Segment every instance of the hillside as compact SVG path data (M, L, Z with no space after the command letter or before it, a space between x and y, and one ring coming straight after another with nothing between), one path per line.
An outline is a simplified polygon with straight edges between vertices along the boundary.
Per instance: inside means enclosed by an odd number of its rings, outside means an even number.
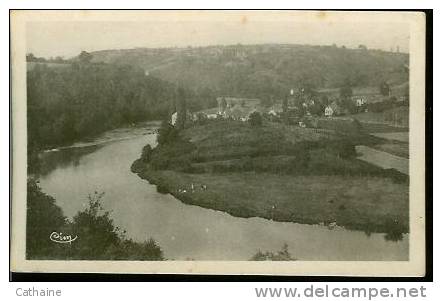
M312 224L326 224L333 223L351 229L363 230L367 232L388 232L394 237L401 237L401 233L408 232L408 178L392 170L386 170L358 160L353 141L359 136L359 140L368 139L363 129L350 137L345 133L333 130L320 130L287 126L276 123L266 123L262 126L255 127L245 123L230 121L213 121L203 125L194 125L180 132L162 127L158 141L159 145L153 149L148 145L143 149L142 157L132 164L132 171L157 186L158 191L171 194L185 203L223 211L239 217L262 217L273 220Z
M77 64L36 64L28 63L27 82L28 156L28 165L30 172L38 168L38 151L68 144L97 135L107 130L141 121L160 118L168 113L169 107L169 100L174 98L174 85L152 77L146 77L142 71L134 67L87 63Z
M151 75L173 82L179 82L197 89L208 89L223 95L251 97L279 97L290 89L299 87L316 88L336 88L348 83L355 87L378 87L380 83L385 80L392 86L402 84L408 81L408 54L387 52L378 50L356 49L350 49L333 46L283 45L270 45L246 45L153 49L142 48L122 50L109 50L93 52L93 61L139 66Z

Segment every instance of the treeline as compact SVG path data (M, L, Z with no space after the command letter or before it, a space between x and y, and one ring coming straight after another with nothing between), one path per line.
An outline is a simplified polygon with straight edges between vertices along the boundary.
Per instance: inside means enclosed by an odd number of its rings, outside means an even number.
M333 138L326 138L316 141L300 140L295 142L287 140L283 132L284 128L277 129L268 125L245 124L240 122L225 120L208 120L205 125L187 129L183 132L179 132L176 128L166 123L162 124L157 137L158 144L153 150L149 144L144 147L140 158L133 163L131 170L136 173L142 172L146 167L155 171L170 170L192 174L198 174L207 173L218 174L240 172L249 172L285 175L323 175L346 176L365 176L389 178L398 183L405 183L409 180L407 176L393 169L383 169L368 163L356 159L355 144L371 144L377 141L365 134L358 123L346 124L341 123L335 124L328 123L325 127L335 130L340 134ZM203 141L190 141L189 136L194 130L203 131L208 135ZM161 183L155 183L159 186L168 186ZM230 136L233 131L237 136Z
M408 81L408 54L386 52L377 50L357 49L348 49L344 47L326 46L292 45L288 46L280 45L235 45L237 46L204 47L200 48L175 50L161 49L131 49L125 50L96 52L92 53L94 61L102 61L135 65L150 71L152 75L173 82L182 82L189 88L214 90L218 95L266 99L281 98L288 94L291 88L313 89L341 87L347 84L353 87L377 86L382 82L387 82L391 85L396 85ZM231 55L232 51L238 55Z
M37 64L27 74L28 154L30 159L40 150L68 144L80 139L98 134L106 130L125 125L147 120L160 120L175 109L174 104L177 98L177 86L151 76L147 76L142 69L132 66L127 66L90 62L90 57L83 53L78 60L74 61L65 68L53 68L45 64ZM213 95L185 90L189 110L202 109L208 98L213 99Z
M83 137L96 134L120 125L155 118L165 115L169 109L169 101L173 96L174 89L171 85L153 77L146 77L142 70L127 66L116 66L105 64L74 63L68 68L58 69L48 67L44 64L35 66L27 75L28 133L30 147L41 148L50 147L70 143Z
M89 207L83 211L79 212L74 216L73 221L69 221L63 214L62 209L55 204L55 199L42 192L36 181L28 178L27 189L27 211L26 234L26 259L42 259L103 260L164 260L163 253L161 249L152 238L142 243L136 242L125 237L125 232L115 226L108 213L101 208L101 201L103 194L95 193L89 197ZM77 237L74 241L67 243L56 243L49 238L54 231L62 236L71 235L72 239Z

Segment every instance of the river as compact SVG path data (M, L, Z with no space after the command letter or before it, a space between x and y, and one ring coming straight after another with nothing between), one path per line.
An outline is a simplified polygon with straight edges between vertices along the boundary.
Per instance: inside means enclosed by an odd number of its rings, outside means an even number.
M53 196L68 218L72 218L79 210L83 210L88 205L87 196L96 192L105 192L102 204L105 210L109 210L116 225L127 231L127 236L137 241L142 241L151 237L157 241L163 250L166 258L176 260L247 260L259 250L278 251L286 242L293 257L302 260L408 260L408 234L399 242L386 241L382 233L374 233L369 236L360 231L351 231L339 227L331 230L323 226L270 221L262 218L238 218L222 212L184 204L170 195L158 193L155 186L141 179L130 171L131 163L140 156L142 147L148 143L155 146L156 140L155 128L158 124L149 123L133 128L123 128L107 132L94 140L76 144L71 147L43 153L41 157L46 170L40 177L40 184L44 192Z

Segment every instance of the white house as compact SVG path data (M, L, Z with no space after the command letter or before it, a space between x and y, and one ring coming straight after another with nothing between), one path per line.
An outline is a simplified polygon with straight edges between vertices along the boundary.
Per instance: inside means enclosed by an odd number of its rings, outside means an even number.
M358 98L355 100L356 106L360 107L366 104L366 100L363 98Z
M210 119L215 119L220 115L218 114L213 113L211 114L207 114L207 118Z
M177 112L174 112L171 117L171 125L175 126L175 125L177 121Z
M268 114L276 117L278 115L276 111L273 109L269 111Z
M324 112L325 114L325 116L329 117L333 115L334 112L332 107L330 105L326 107Z

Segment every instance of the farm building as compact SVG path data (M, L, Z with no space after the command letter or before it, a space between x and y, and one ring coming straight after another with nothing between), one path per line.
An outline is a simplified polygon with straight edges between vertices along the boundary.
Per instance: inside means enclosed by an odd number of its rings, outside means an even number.
M333 112L333 108L329 105L328 107L327 105L324 111L324 115L327 117L329 117L333 116L334 110Z

